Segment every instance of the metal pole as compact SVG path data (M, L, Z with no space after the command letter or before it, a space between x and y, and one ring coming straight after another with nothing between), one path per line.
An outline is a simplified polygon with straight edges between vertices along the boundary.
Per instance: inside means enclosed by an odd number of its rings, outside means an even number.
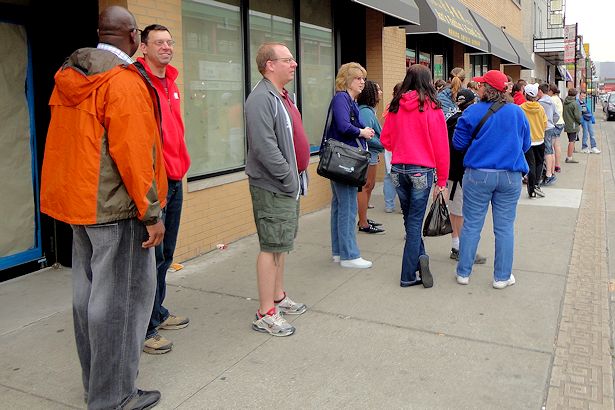
M575 41L574 60L574 87L572 88L577 88L577 51L578 35L577 37L578 29L578 23L575 23Z

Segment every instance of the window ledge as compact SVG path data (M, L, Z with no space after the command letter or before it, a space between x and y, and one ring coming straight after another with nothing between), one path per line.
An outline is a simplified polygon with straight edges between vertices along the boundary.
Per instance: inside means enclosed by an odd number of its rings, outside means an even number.
M187 192L195 192L219 186L244 180L248 178L244 170L233 173L219 176L200 180L192 181L187 183ZM311 164L318 163L319 159L319 155L311 155L309 163Z
M187 192L196 192L202 190L219 186L244 180L248 178L244 170L233 173L205 179L188 182L187 187Z

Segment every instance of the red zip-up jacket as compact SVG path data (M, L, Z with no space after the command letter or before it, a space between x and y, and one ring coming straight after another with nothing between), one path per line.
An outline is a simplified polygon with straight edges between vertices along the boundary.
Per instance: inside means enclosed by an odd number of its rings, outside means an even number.
M137 60L144 66L159 96L162 116L163 142L163 153L166 172L169 179L177 181L181 180L189 169L190 163L190 159L187 148L184 135L184 125L181 116L180 93L175 81L178 76L178 70L170 64L166 66L166 77L168 89L166 92L161 80L156 76L152 72L144 58L140 57Z

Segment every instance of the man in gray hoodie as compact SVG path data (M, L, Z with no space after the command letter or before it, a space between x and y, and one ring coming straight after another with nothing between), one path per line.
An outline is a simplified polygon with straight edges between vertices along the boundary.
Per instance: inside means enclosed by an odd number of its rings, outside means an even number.
M300 114L284 86L293 80L297 64L289 49L283 43L265 43L257 50L256 63L263 77L248 96L245 107L248 147L246 170L249 180L255 222L260 245L260 252L257 259L257 281L259 296L259 308L252 326L254 330L277 336L290 336L296 329L286 321L282 315L291 314L297 315L305 312L307 308L304 304L294 302L285 294L283 281L285 254L292 250L298 227L299 205L299 196L305 193L307 186L307 167L309 163L309 144L302 123Z
M545 165L546 175L542 185L548 186L554 183L557 178L554 174L555 166L555 158L553 146L553 138L557 136L557 131L555 125L559 120L559 115L551 98L548 94L550 86L546 83L544 83L539 86L538 101L544 109L547 117L547 127L545 131L545 136L544 140L545 146ZM536 178L541 179L540 174Z

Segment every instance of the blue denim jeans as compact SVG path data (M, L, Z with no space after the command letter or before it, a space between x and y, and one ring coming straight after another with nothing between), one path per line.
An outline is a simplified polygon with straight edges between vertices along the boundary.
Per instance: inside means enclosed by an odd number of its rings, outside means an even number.
M145 226L135 218L98 225L73 225L73 246L72 261L74 330L77 350L82 370L82 379L88 402L88 409L114 409L126 403L137 391L135 383L147 325L151 313L156 285L154 249L143 249L141 245L148 236Z
M522 187L522 173L502 170L480 170L467 168L463 178L463 190L464 194L463 209L464 220L460 240L460 248L459 261L457 267L457 275L464 277L470 276L475 258L489 203L492 205L493 225L495 237L495 248L494 281L504 281L509 279L512 272L514 245L514 227L517 205Z
M151 316L147 331L146 338L154 336L157 332L156 328L169 317L169 311L162 305L166 295L166 277L167 271L172 263L177 240L182 208L183 198L182 181L176 181L168 179L167 205L163 210L162 216L165 227L165 233L163 241L160 245L155 248L157 276L157 284L155 298Z
M395 202L396 190L393 184L390 173L385 173L383 181L383 190L385 206L385 209L391 209L391 210L395 208Z
M410 286L416 283L418 279L416 274L419 269L419 256L426 254L422 237L422 225L434 177L434 169L415 165L401 164L394 164L390 173L399 198L403 215L406 235L402 264L400 286Z
M358 209L357 200L357 195L358 189L349 185L331 181L332 192L331 213L331 231L332 255L339 255L341 260L352 260L360 257L360 253L356 239L356 218Z
M582 149L589 148L587 141L589 136L590 143L592 148L596 147L597 145L594 134L594 126L591 121L582 120L581 124L583 129L582 142Z

